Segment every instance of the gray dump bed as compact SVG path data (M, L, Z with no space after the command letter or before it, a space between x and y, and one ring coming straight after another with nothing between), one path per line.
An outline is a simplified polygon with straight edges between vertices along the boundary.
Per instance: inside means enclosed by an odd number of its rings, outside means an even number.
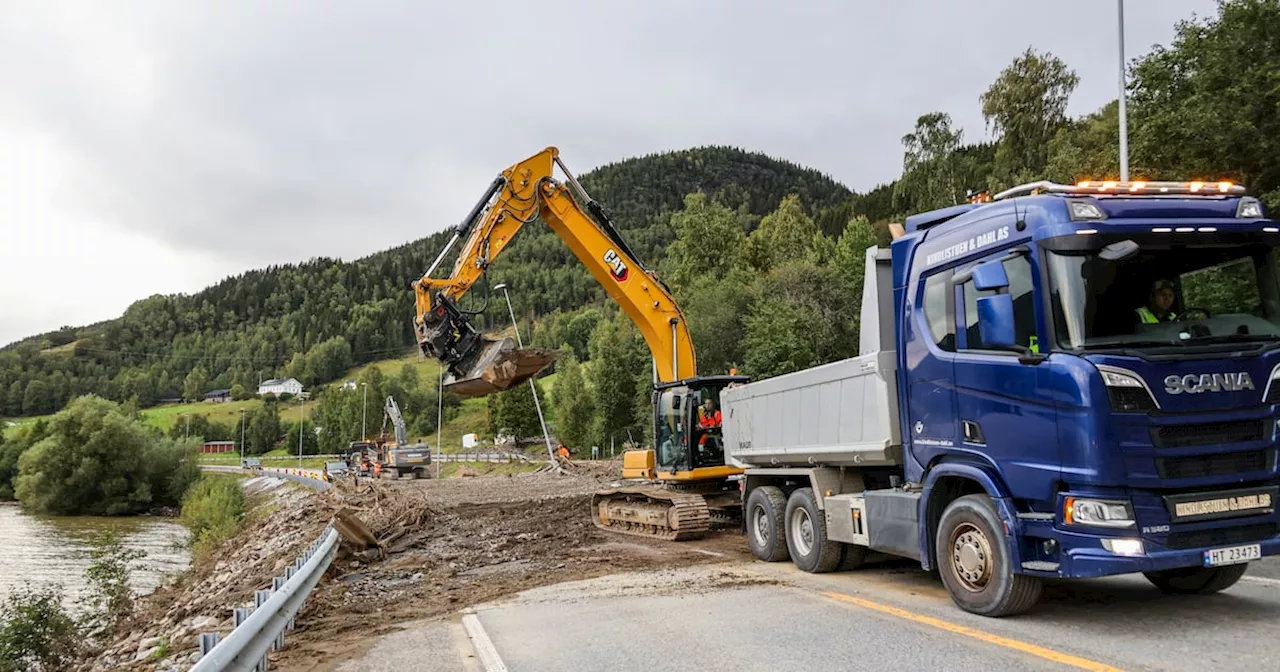
M901 464L901 438L899 429L893 323L892 288L888 250L867 250L867 270L863 296L860 347L863 353L855 357L727 389L722 392L723 431L727 461L737 467L834 466L895 466Z

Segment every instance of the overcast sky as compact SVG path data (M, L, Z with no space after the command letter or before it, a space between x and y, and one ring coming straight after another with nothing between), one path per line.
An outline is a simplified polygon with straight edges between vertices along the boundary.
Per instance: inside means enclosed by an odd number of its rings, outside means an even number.
M191 292L243 270L323 256L353 259L455 225L501 168L553 144L576 174L621 158L705 144L729 144L800 162L862 192L901 174L901 137L925 111L947 111L971 141L986 137L977 97L1012 59L1029 46L1061 56L1081 77L1070 112L1083 114L1114 98L1117 87L1116 0L1038 1L598 0L480 1L372 0L77 2L0 0L0 344L67 324L78 326L117 316L133 301L155 293ZM1130 0L1126 5L1127 53L1131 58L1171 38L1176 20L1215 12L1213 0Z

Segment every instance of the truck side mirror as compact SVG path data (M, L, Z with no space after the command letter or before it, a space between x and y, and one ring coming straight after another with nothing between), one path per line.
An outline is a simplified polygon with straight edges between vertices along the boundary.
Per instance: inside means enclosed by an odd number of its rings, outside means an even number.
M999 350L1016 349L1016 338L1012 297L1008 293L978 298L976 302L980 334L983 343L986 347ZM975 286L977 277L975 273Z

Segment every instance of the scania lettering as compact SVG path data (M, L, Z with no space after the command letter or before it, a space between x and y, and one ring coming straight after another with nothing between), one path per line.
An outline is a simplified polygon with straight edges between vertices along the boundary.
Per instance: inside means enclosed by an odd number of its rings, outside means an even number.
M888 247L867 249L859 356L779 376L732 385L720 391L725 461L739 469L743 526L753 555L764 561L789 560L810 573L857 568L872 550L911 559L935 571L958 607L987 617L1017 614L1035 606L1045 581L1140 573L1166 593L1213 593L1234 585L1251 561L1280 552L1277 459L1280 382L1280 227L1242 186L1226 182L1037 182L968 203L908 217ZM670 416L688 423L701 398L691 393ZM658 441L673 429L659 419Z

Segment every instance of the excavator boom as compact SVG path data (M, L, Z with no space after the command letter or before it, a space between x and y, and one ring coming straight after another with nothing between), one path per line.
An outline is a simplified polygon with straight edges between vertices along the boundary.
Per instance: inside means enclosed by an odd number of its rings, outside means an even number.
M445 363L449 374L445 387L462 396L481 396L520 385L552 363L558 354L554 349L518 348L512 339L489 340L477 331L457 302L475 284L525 224L541 218L563 241L638 327L655 358L657 379L666 383L696 375L696 359L684 314L661 282L640 263L598 204L588 196L558 158L558 148L550 147L504 170L456 230L451 241L424 276L414 283L417 313L415 327L421 351ZM449 278L430 278L453 244L465 235L466 239ZM558 182L552 173L557 164L568 178ZM579 205L575 192L586 206Z

